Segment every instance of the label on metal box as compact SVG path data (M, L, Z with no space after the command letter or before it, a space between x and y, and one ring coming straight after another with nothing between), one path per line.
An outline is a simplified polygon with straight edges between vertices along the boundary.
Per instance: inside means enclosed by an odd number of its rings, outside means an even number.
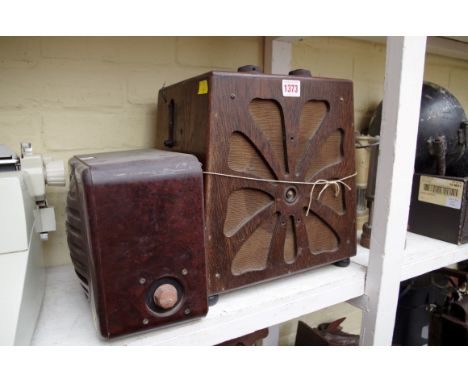
M461 208L462 197L464 184L462 181L453 180L427 176L421 176L419 189L418 200L420 201L457 209Z
M282 80L282 93L284 97L300 97L300 81L298 80Z

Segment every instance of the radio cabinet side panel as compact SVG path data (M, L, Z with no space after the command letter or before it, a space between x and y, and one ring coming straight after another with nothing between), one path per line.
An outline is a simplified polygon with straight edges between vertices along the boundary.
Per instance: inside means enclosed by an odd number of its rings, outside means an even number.
M160 149L192 154L196 156L204 166L206 161L207 135L208 123L210 110L209 105L209 100L211 96L211 75L208 73L161 89L160 88L158 96L157 119L156 148Z
M101 335L107 332L107 323L104 317L104 295L100 293L99 280L100 269L99 268L99 262L95 250L99 250L99 246L93 248L93 235L94 231L92 224L95 212L90 204L90 194L93 186L93 182L90 168L86 163L75 157L70 159L69 163L70 169L70 186L67 198L67 216L66 220L67 240L74 269L86 296L90 301L93 319L95 325Z

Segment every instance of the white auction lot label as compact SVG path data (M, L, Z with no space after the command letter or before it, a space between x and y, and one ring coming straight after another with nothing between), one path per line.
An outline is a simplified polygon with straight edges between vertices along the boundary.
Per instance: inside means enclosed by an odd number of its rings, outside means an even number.
M456 209L460 209L462 204L463 182L453 180L427 176L421 176L418 198L419 201L440 205Z
M282 80L282 93L284 97L300 97L300 81L298 80Z

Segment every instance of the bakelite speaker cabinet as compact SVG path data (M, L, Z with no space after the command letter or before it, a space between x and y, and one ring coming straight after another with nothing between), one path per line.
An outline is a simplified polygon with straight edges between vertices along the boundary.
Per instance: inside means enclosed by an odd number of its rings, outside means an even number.
M355 181L352 176L355 172L353 110L353 88L352 81L312 77L307 70L295 70L287 76L262 74L257 67L247 66L236 72L210 72L161 89L158 98L157 148L193 154L202 162L204 171L233 176L229 177L211 174L204 174L204 192L208 294L213 295L254 283L349 258L356 253L355 204ZM324 185L315 187L309 212L308 208L311 185L259 181L257 179L306 182L341 179L349 176L344 182L350 186L350 191L340 183L338 194L335 186L327 187L318 199Z
M201 166L195 156L158 150L138 150L74 156L70 161L70 187L67 200L67 214L66 223L68 244L75 270L90 300L97 329L104 338L109 338L205 315L208 310L204 245L203 197L203 183Z

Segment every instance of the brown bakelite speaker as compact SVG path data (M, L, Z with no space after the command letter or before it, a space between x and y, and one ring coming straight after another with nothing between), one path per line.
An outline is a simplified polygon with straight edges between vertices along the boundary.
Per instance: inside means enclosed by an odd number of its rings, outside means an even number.
M205 315L208 309L207 295L203 221L203 183L201 165L193 155L156 150L128 151L74 156L70 161L70 189L68 194L66 223L68 244L75 270L90 301L98 331L105 338L127 334Z
M262 74L258 67L246 66L237 73L225 72L210 72L161 89L158 98L158 118L157 137L158 147L196 155L202 163L204 171L215 173L204 175L205 195L206 252L208 275L208 294L212 295L250 284L349 258L356 253L355 231L355 182L352 176L355 173L352 81L312 77L307 70L294 71L288 76ZM276 183L270 181L310 182L341 179L350 175L344 182L351 187L329 185L318 198L325 185L315 186L309 212L308 207L312 185L288 183Z

